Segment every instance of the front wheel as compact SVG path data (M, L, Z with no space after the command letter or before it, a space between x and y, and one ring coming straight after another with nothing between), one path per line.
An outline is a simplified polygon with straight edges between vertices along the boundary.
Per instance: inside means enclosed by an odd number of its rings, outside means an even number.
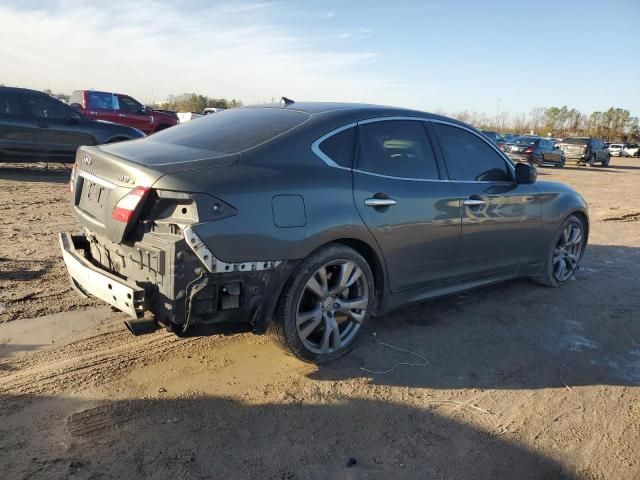
M531 278L536 282L546 286L557 287L571 279L579 268L579 264L582 258L586 244L585 226L581 220L573 214L564 220L550 247L547 251L547 256L542 271L536 276Z
M343 245L333 244L319 250L302 262L284 289L276 309L275 317L270 325L270 333L277 343L304 361L315 363L322 363L337 359L352 349L360 335L373 307L375 294L373 274L366 260L356 251Z
M557 164L556 162L556 167L559 168L564 168L565 166L566 160L563 156Z
M601 163L603 167L607 167L609 165L611 156L609 155L607 155L603 161Z

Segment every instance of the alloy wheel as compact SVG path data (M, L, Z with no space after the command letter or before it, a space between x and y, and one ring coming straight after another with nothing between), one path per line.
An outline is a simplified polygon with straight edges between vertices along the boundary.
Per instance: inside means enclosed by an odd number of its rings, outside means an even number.
M304 287L299 299L296 312L296 328L299 339L309 351L319 354L329 354L346 347L354 340L366 315L369 302L369 286L363 271L357 264L349 260L334 260L322 266L311 275Z
M577 222L571 222L565 226L554 250L552 262L553 264L553 276L559 282L563 282L571 278L578 268L578 265L581 258L584 245L583 227L581 223Z

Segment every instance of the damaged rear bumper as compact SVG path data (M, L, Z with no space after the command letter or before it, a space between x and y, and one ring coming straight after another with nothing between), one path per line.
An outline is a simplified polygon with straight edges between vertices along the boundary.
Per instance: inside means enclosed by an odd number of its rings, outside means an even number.
M83 295L96 297L133 317L142 317L145 311L151 312L158 323L177 333L183 333L195 324L236 324L244 324L246 330L263 333L272 315L284 284L297 262L291 261L251 262L228 264L216 259L191 229L186 229L184 238L173 242L153 243L163 275L153 276L143 263L130 263L138 257L132 252L136 249L152 249L151 243L147 242L128 247L122 244L114 245L91 236L60 233L60 242L64 260L74 288ZM103 264L107 259L116 259L117 274Z
M66 232L60 232L59 237L63 258L67 268L73 288L84 296L94 296L135 318L141 316L144 310L145 290L135 285L127 282L110 273L98 268L89 261L83 253L87 247L87 241L85 236L74 236Z

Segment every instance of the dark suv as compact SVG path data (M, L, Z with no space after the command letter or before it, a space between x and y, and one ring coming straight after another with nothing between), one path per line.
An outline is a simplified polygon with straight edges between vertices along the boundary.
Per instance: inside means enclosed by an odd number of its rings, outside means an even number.
M144 133L137 129L111 123L92 121L83 116L61 101L42 92L18 88L0 87L0 161L73 161L77 147L84 145L94 145L144 137Z
M583 163L593 167L596 162L600 162L602 166L608 166L610 159L610 153L604 142L600 139L588 137L567 137L556 145L564 152L566 159L576 160L578 164Z

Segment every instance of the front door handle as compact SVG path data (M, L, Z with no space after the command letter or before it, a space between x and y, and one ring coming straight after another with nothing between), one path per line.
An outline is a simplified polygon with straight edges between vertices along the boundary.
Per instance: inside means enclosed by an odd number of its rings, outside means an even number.
M472 207L481 206L486 204L486 201L481 199L472 198L468 198L463 200L463 205L468 207Z
M396 205L397 201L391 198L367 198L364 202L365 206L376 207L386 207Z

